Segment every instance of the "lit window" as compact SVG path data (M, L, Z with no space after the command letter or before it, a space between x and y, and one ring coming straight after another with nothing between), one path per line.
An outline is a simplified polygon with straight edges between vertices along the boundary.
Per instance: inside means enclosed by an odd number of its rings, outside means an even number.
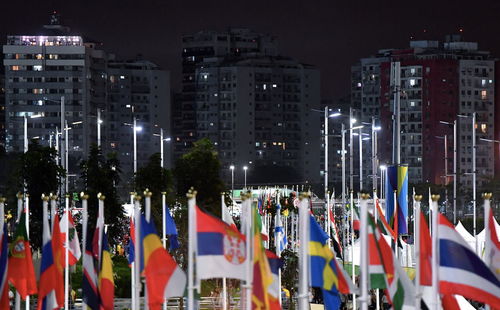
M277 84L272 84L273 89L274 88L277 88Z
M482 100L486 100L488 96L487 95L487 90L482 90L481 93L481 98Z
M414 79L410 79L410 85L413 86L416 84L416 80Z
M411 101L410 104L411 107L414 107L415 106L415 102L413 101Z
M40 60L43 59L43 55L41 54L36 54L36 59Z
M20 67L16 65L15 66L11 66L11 70L14 71L19 71L20 69Z
M266 90L267 89L267 85L265 84L263 84L263 90Z
M481 86L485 87L484 86L486 85L486 81L487 80L483 79L481 81Z
M362 83L360 82L359 83L358 81L357 86L359 89L362 85Z
M120 78L120 79L124 80L122 79L125 79L125 76L121 75Z
M410 70L411 74L415 74L416 73L416 69L415 68L411 68Z
M33 67L33 71L42 71L42 65L34 65Z
M487 124L481 124L481 132L483 133L487 133Z

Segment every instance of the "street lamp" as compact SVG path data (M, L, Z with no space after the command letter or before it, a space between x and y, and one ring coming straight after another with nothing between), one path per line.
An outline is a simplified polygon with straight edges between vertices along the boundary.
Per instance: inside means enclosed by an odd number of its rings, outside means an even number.
M243 168L244 172L244 187L246 190L247 184L247 174L248 166L244 166Z
M472 171L473 203L473 233L475 240L475 248L476 254L478 251L478 241L476 233L476 216L477 218L476 209L476 153L476 112L472 112L471 116L459 114L456 116L463 118L471 117L472 121L472 159Z
M453 223L456 224L456 217L457 195L457 121L456 119L452 122L454 123L444 121L440 121L440 124L448 125L452 125L453 127L453 175L452 173L453 179ZM445 176L446 178L448 177L447 172Z
M234 173L235 167L234 165L230 165L230 167L229 167L231 171L231 197L234 205Z
M385 199L385 194L384 187L385 187L386 173L385 175L387 167L385 164L381 164L383 165L380 165L381 179L380 194L381 192L381 199Z
M170 142L171 140L171 138L170 137L164 138L163 129L164 128L160 128L160 134L152 134L155 136L159 136L160 138L160 152L161 164L161 168L164 168L164 142Z

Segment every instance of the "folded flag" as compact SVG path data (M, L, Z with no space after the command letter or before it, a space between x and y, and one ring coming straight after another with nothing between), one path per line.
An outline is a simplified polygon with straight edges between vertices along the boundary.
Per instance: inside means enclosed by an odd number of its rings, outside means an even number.
M26 216L25 212L22 212L19 221L16 226L16 230L9 248L9 255L8 262L9 266L7 274L8 280L16 289L24 300L28 295L37 294L37 284L32 259L31 249L27 234L26 225Z
M429 229L426 222L425 218L422 212L418 212L420 213L416 216L420 216L420 259L420 281L421 285L432 286L432 242Z
M308 242L309 246L309 256L311 272L310 279L312 287L317 287L322 289L326 309L339 309L341 301L339 293L346 294L357 291L352 282L345 272L336 261L335 255L329 247L327 243L328 237L315 220L313 216L310 216L310 221L309 238Z
M148 222L143 214L141 217L141 223L140 227L141 233L141 240L144 264L144 273L146 280L147 294L148 302L150 309L155 310L160 309L165 298L183 296L186 285L186 275L182 269L178 266L174 260L164 248L155 228L153 221Z
M333 238L333 244L335 252L336 253L341 257L342 257L342 245L341 245L337 227L333 213L331 208L330 207L329 214L331 226L331 234Z
M169 248L171 251L176 249L179 248L178 238L178 234L175 222L170 213L168 206L165 207L166 228L166 235L168 236L170 245Z
M217 218L203 212L196 206L196 220L197 242L196 260L197 268L196 270L197 280L213 278L222 278L224 277L245 280L245 265L246 261L245 238L236 228L231 226Z
M104 231L102 234L102 251L100 256L101 258L101 264L99 272L98 284L100 307L101 310L110 310L114 309L114 284L112 263L111 254L109 249L107 232Z
M279 280L279 271L283 265L283 261L274 253L272 251L266 250L266 254L270 268L272 276L272 283L269 285L267 293L268 293L269 309L272 310L277 310L281 309L280 300L279 302L280 294L281 290Z
M64 292L61 300L60 289L64 282L61 274L58 269L55 256L57 247L53 245L53 241L50 232L50 227L48 221L48 212L46 203L44 201L43 212L43 238L42 257L40 270L40 274L37 309L40 310L49 310L62 308L64 304ZM54 232L55 234L59 233L59 228L58 223L54 225Z
M68 233L68 237L69 243L64 245L64 246L68 248L69 255L68 259L70 267L71 266L75 265L81 257L81 253L80 244L77 231L75 225L71 212L65 212L61 220L60 225L60 230L62 234L62 239L65 244L66 237L66 233ZM66 230L68 227L69 233Z
M461 295L467 298L475 300L489 305L494 309L500 308L500 281L496 276L473 251L455 229L453 225L441 214L439 214L438 226L439 264L438 269L439 285L440 293Z
M277 241L277 245L276 252L280 255L281 252L286 249L288 241L287 242L287 237L285 233L283 225L282 226L281 216L280 211L281 213L281 208L279 204L278 203L276 207L275 228L275 237Z
M132 216L130 219L130 230L128 244L128 260L130 266L134 261L135 257L135 229L134 220Z
M262 227L261 217L256 208L253 211L254 224L253 231L253 257L252 262L253 266L252 297L251 296L252 304L252 309L257 310L266 309L270 309L269 297L269 287L272 283L273 279L263 242L261 232L261 225Z

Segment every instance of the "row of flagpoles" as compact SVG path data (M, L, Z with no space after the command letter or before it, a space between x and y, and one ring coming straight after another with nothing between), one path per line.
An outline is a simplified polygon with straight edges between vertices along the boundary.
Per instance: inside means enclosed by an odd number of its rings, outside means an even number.
M398 258L398 223L387 221L376 196L371 200L367 194L360 194L356 205L351 192L351 252L354 248L355 230L359 228L360 256L359 288L356 284L354 257L351 253L352 278L348 276L337 256L343 250L330 203L327 209L324 230L312 214L310 196L304 193L293 202L299 213L296 227L293 212L289 226L286 218L283 226L281 215L280 196L276 194L276 214L274 220L274 253L267 250L271 242L269 231L271 221L261 201L271 196L254 198L251 193L242 193L240 224L239 230L221 198L222 220L203 212L196 204L196 191L188 192L188 257L187 275L165 248L168 234L171 247L175 247L177 231L162 194L163 212L162 239L157 233L151 217L151 192L145 191L144 210L141 210L141 197L135 194L129 253L132 276L132 309L140 309L141 278L145 279L144 295L146 308L154 309L165 308L168 297L183 297L187 287L187 309L196 309L195 291L200 289L201 280L217 278L241 279L242 298L241 309L281 309L281 289L280 254L288 246L298 250L299 262L298 294L297 299L299 309L309 309L310 287L321 288L326 309L339 309L341 302L340 294L352 294L353 308L368 309L369 289L382 289L394 309L419 309L422 298L430 309L456 309L458 295L490 305L492 309L500 308L500 245L490 204L491 194L485 195L486 243L484 259L480 258L460 236L446 218L438 212L437 195L432 195L432 235L420 210L421 196L414 195L415 217L415 235L416 277L414 283L409 279ZM0 200L0 309L8 309L8 282L13 285L23 300L34 294L38 294L38 309L69 309L69 267L77 262L81 255L74 223L69 208L69 197L65 201L65 210L61 219L56 211L57 197L43 195L43 240L40 278L37 285L31 255L28 227L29 202L18 197L17 225L12 243L8 246L4 213L4 198ZM83 280L82 286L84 306L88 309L114 309L114 285L111 257L104 216L104 196L99 194L98 216L94 232L88 231L87 196L82 194ZM223 309L228 308L226 287L223 283ZM388 243L384 235L388 235L393 244ZM373 203L373 210L368 210L369 202ZM426 296L425 287L431 288Z

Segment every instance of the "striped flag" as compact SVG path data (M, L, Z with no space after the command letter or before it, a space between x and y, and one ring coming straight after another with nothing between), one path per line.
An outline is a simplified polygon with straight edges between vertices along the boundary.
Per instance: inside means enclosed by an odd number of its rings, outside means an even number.
M89 235L86 239L86 243L85 250L82 261L83 269L82 290L83 300L86 306L90 309L95 310L99 310L98 284L98 277L96 268L95 264L95 260L92 251L92 239Z
M101 262L99 273L98 284L99 292L100 310L110 310L114 309L114 284L112 263L110 250L109 249L107 232L103 231L102 237L102 241Z
M69 265L71 266L75 265L81 257L81 253L80 244L77 231L75 225L71 212L65 212L61 220L60 225L60 230L62 234L61 239L66 241L66 227L68 227L69 233L69 244L64 246L68 248L69 258L68 257Z
M488 210L486 230L485 239L486 247L485 260L487 264L495 275L500 279L500 243L496 229L496 225L495 220L493 216L493 211L491 207L489 207Z
M442 214L438 214L438 229L437 233L439 250L439 264L438 268L439 286L440 293L445 294L453 294L460 295L484 303L489 304L492 308L496 309L500 308L500 280L495 275L474 252L457 232L454 227Z
M272 282L268 288L269 310L278 310L282 308L279 301L281 289L279 284L279 271L283 265L283 261L274 253L272 251L266 250L266 254L269 264L272 275Z
M282 251L286 249L288 243L287 239L281 219L281 213L280 215L281 209L279 202L276 207L275 228L275 237L277 241L277 245L276 252L279 256L280 255Z
M339 233L338 235L338 230L333 213L331 208L330 207L329 214L331 226L331 234L333 237L333 243L335 251L339 256L340 257L342 257L342 246L340 242Z
M152 220L148 222L142 213L140 226L141 234L141 241L144 264L144 274L146 279L147 295L149 307L153 310L159 310L165 298L183 296L185 290L187 278L185 273L163 247Z

